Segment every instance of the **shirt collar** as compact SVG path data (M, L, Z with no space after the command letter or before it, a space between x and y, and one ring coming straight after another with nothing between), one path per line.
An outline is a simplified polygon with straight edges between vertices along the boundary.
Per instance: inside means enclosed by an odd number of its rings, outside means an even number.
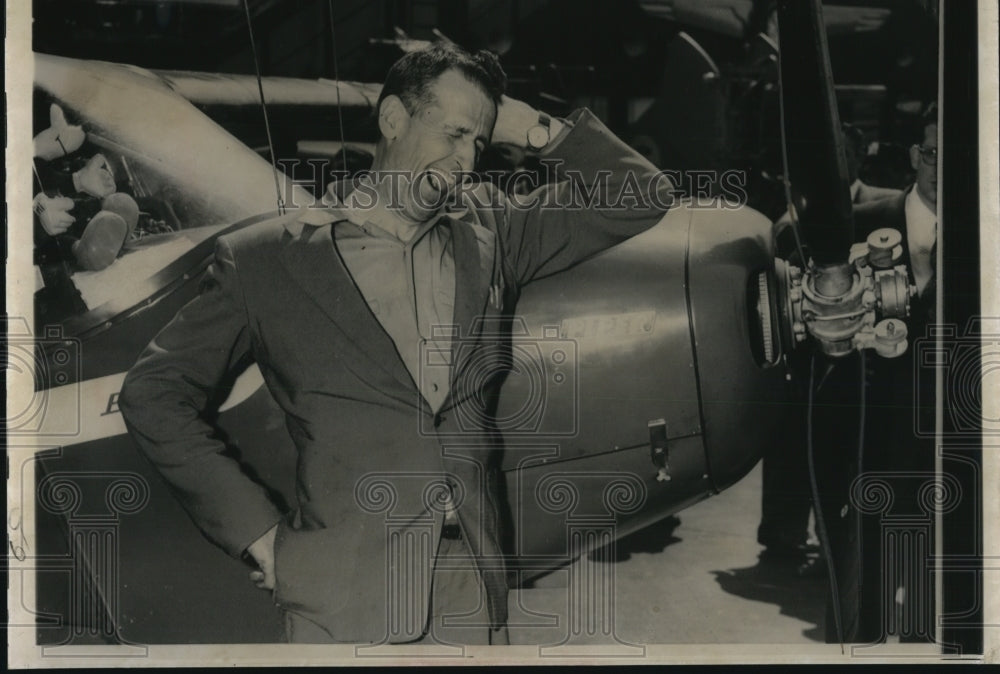
M309 209L298 221L309 225L320 226L348 221L363 229L378 226L369 222L365 216L365 209L355 208L355 190L348 185L342 190L339 182L332 182L328 186L321 200L325 207L321 209ZM427 231L443 221L457 220L466 216L470 208L465 204L448 203L433 219L419 227L413 240L417 239ZM361 175L359 181L371 181L367 176ZM342 193L344 198L337 196Z

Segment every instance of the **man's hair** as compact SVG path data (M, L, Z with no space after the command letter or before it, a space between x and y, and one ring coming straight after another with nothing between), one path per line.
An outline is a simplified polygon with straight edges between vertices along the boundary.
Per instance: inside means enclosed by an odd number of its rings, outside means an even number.
M398 60L389 70L376 105L376 115L380 110L383 100L390 95L398 96L411 114L434 99L430 91L430 84L449 69L456 69L476 85L498 105L506 89L507 78L495 54L484 49L473 53L448 43L438 42L424 49L408 53Z

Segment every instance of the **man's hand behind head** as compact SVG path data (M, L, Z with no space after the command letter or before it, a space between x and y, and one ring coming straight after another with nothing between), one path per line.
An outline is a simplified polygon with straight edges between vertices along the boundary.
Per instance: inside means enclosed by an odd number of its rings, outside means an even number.
M504 95L498 108L496 122L493 130L492 145L511 146L521 149L528 148L528 131L533 127L539 124L540 112L530 105L522 101ZM563 123L553 118L549 123L550 138L555 138L562 131Z

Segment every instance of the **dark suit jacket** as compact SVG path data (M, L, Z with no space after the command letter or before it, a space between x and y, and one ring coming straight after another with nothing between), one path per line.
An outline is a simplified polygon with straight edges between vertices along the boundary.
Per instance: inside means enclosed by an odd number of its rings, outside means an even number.
M502 438L479 401L495 396L501 378L480 381L483 368L501 371L510 329L484 329L482 321L511 314L521 285L556 272L653 226L662 216L662 209L594 210L513 206L485 185L466 197L466 210L450 215L456 271L455 321L461 338L454 340L451 394L437 416L428 408L389 337L368 308L334 247L328 212L295 212L219 239L204 292L183 309L149 345L127 376L119 404L133 438L170 485L204 534L235 556L280 520L275 550L278 605L314 621L341 641L404 641L419 637L426 623L433 558L443 517L435 495L445 479L454 491L460 523L487 589L491 619L496 626L506 620L507 586L500 545L499 455ZM258 364L271 394L286 414L287 428L299 452L297 480L298 509L286 516L223 450L203 412L227 373L252 358ZM611 169L609 194L616 195L628 171L637 175L642 188L657 169L611 134L593 115L583 110L570 119L575 125L547 157L579 171L591 183L597 169ZM487 300L500 274L505 288L503 313ZM562 195L553 202L566 203L570 187L565 179L543 190ZM391 631L386 626L390 602L403 602Z

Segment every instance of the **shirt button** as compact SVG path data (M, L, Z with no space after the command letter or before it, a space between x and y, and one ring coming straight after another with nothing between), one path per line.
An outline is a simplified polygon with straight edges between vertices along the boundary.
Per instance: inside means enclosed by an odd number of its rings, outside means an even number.
M440 389L439 388L438 384L434 383L432 383L432 389L435 393L436 392Z

